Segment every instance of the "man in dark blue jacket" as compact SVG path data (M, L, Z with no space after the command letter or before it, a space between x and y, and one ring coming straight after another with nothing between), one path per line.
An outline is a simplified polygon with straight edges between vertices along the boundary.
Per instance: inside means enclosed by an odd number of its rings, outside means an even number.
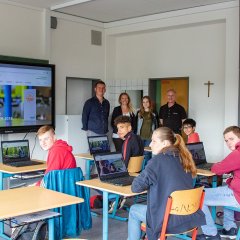
M108 116L109 118L110 105L108 100L104 98L104 95L106 91L106 86L104 82L102 81L98 81L95 85L95 96L91 98L86 101L83 108L82 119L82 126L83 124L82 130L87 131L87 135L90 136L102 135L107 133L108 131Z

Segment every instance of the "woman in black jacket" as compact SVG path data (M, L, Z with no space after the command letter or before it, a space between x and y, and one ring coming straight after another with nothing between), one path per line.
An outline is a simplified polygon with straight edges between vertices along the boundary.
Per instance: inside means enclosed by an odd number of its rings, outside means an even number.
M151 144L150 145L152 152L155 156L151 159L149 161L146 167L139 176L135 178L132 184L132 192L141 192L147 190L147 205L135 204L130 209L128 225L128 240L136 240L140 239L141 232L140 228L141 222L145 222L147 227L146 231L148 240L158 240L161 230L168 196L174 191L192 189L193 187L193 181L192 177L196 176L196 168L191 155L185 146L183 139L179 134L175 136L172 130L166 127L162 127L157 129L153 132ZM170 215L167 231L169 233L176 233L183 232L197 226L205 225L205 218L204 214L200 209L196 213L186 216Z
M114 123L114 120L119 116L123 115L128 116L131 118L131 122L132 130L134 133L136 130L136 119L129 95L126 93L121 93L118 99L120 106L115 107L112 114L111 123L113 130L113 134L112 136L113 142L115 146L116 151L121 152L122 150L122 148L123 140L119 138L118 134L117 133L117 128Z

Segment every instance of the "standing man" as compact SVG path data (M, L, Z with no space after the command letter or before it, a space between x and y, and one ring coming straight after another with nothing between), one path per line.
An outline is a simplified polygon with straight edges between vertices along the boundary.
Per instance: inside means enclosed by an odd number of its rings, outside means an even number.
M82 119L82 126L83 124L82 130L87 131L87 136L94 136L106 134L108 131L108 120L110 108L110 104L108 100L104 98L104 95L106 91L106 86L104 82L102 81L98 81L95 85L95 96L91 98L86 101L83 108Z
M59 170L72 168L76 168L76 162L75 158L72 153L72 147L68 145L65 141L61 140L57 140L54 130L51 126L43 126L38 130L37 134L41 148L46 151L48 151L47 162L47 167L45 173L45 174L53 170ZM36 185L39 186L41 182L40 180Z
M162 126L167 127L173 130L175 133L180 134L181 134L181 131L182 123L187 117L187 115L185 109L180 105L176 103L176 91L173 89L169 89L167 92L167 100L168 100L167 104L164 105L160 107L159 113L160 123Z

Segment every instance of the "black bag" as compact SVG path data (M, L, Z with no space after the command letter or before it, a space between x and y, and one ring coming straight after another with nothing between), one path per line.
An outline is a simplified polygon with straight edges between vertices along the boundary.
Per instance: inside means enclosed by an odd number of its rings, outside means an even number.
M14 240L47 240L48 238L47 222L43 221L38 221L40 222L36 222L27 224L17 227L16 227L11 236L11 239Z

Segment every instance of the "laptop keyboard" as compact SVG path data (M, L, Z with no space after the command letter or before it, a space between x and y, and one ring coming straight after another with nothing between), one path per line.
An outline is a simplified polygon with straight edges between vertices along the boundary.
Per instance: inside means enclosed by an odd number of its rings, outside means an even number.
M29 166L42 164L42 163L34 161L24 161L26 162L22 161L24 162L13 162L5 164L7 165L15 167L18 167Z
M122 177L111 179L104 180L104 182L105 182L116 185L124 186L131 185L134 179L134 177L132 176L128 176L126 177Z

